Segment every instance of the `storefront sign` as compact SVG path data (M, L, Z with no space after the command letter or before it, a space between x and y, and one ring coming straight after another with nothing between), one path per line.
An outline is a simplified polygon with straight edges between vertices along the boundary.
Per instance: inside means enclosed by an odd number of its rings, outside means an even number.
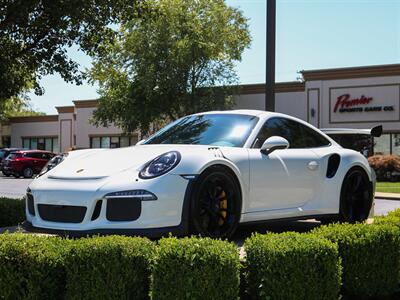
M330 95L329 99L330 103L330 123L349 123L360 122L399 121L400 119L399 111L400 91L400 84L395 84L391 85L382 85L366 86L331 88L329 88Z

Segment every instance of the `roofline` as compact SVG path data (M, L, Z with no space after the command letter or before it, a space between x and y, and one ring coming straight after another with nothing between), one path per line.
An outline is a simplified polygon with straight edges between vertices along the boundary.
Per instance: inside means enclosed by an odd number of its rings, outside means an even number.
M303 82L297 81L294 81L290 82L283 82L275 83L275 93L294 92L300 92L305 91L305 83ZM239 87L239 94L261 94L265 93L266 86L265 83L259 83L255 84L242 84L237 86L238 89Z
M13 117L9 118L9 123L22 123L41 122L58 122L58 115L40 115L38 116L25 116Z
M304 70L300 71L305 81L325 80L346 79L368 77L398 76L400 76L400 64L388 64L384 65L362 66L353 67L337 68L326 69Z
M90 108L97 107L98 105L99 100L97 99L89 99L87 100L74 100L73 102L76 108Z
M75 106L60 106L56 107L58 113L74 113L75 109Z

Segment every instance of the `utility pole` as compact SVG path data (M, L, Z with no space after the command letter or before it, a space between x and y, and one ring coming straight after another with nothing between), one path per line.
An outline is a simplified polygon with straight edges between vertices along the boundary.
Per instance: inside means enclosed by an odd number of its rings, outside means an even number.
M266 66L265 99L265 109L268 111L275 111L275 44L276 22L276 0L267 0L266 9L267 9L266 14Z

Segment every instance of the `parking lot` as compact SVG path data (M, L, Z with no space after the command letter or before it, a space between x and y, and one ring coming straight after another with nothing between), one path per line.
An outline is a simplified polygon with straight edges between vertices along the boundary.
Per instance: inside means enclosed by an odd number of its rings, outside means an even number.
M33 179L25 179L21 178L17 179L13 177L7 177L0 175L0 197L21 198L23 197L29 184ZM375 206L375 214L378 215L386 214L387 212L395 209L400 208L400 201L389 200L381 199L377 199Z

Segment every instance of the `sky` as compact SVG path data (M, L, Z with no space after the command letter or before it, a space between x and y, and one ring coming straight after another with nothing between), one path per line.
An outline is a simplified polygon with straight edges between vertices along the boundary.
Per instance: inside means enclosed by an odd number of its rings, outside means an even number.
M276 82L294 81L299 79L299 71L304 70L400 63L400 0L277 0L276 15ZM245 84L254 83L261 83L265 81L265 59L266 33L265 29L266 15L266 0L226 0L227 4L240 9L249 20L249 24L252 41L250 48L245 50L241 62L237 62L236 69L241 83ZM56 113L55 106L72 105L72 100L94 99L98 96L97 87L86 83L80 86L65 83L57 74L42 78L41 83L45 89L45 93L42 97L29 93L34 110L51 114ZM82 69L91 67L91 59L74 47L69 52L71 57L79 63Z

